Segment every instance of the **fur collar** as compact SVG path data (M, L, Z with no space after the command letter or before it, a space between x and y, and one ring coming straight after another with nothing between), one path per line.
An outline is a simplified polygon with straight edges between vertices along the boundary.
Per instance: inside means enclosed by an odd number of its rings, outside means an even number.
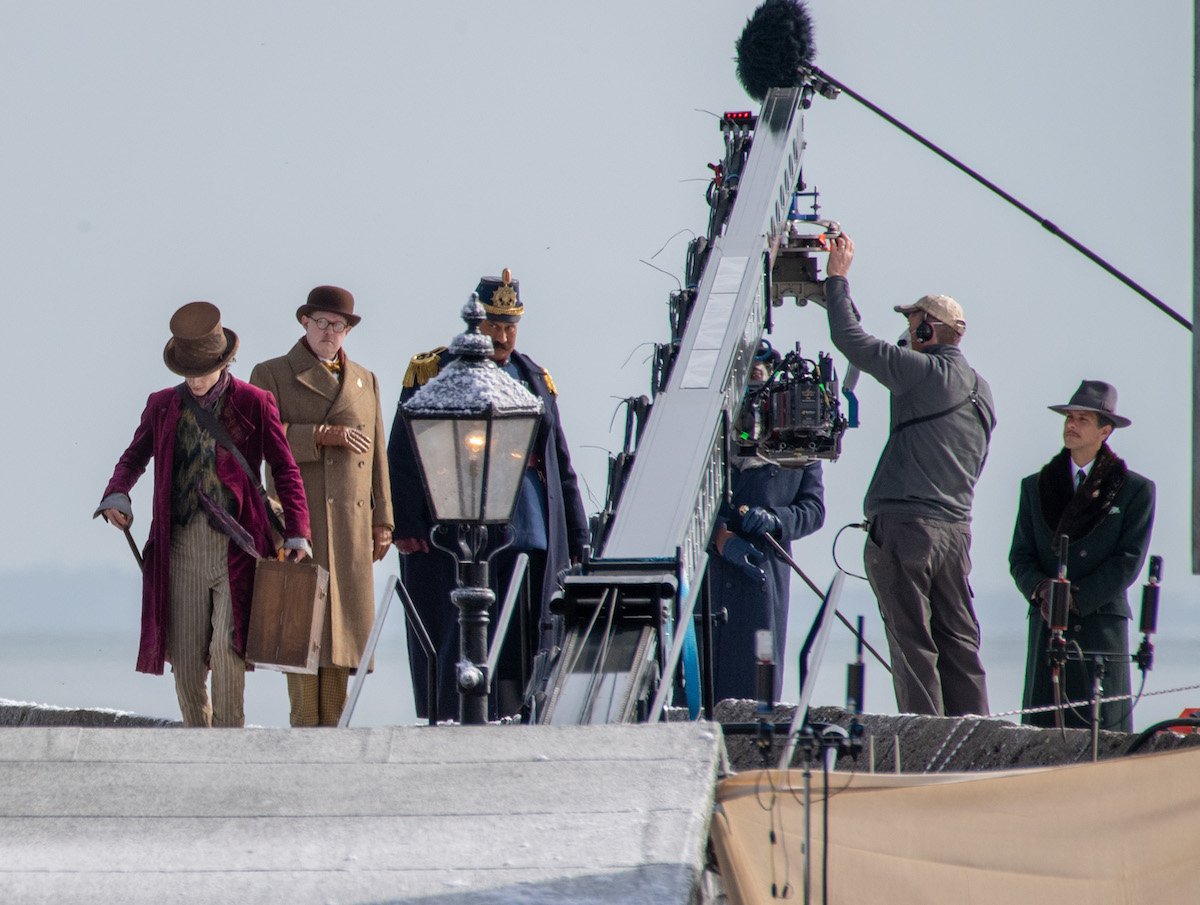
M1101 447L1081 489L1077 493L1073 490L1069 451L1065 448L1046 465L1039 474L1038 485L1042 515L1046 524L1052 527L1054 535L1066 534L1073 543L1093 531L1108 513L1124 483L1128 472L1126 464L1105 445Z

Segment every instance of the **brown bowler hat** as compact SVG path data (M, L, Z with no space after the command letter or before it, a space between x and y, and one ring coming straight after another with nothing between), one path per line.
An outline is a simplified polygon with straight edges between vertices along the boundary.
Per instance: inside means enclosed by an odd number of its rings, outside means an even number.
M339 287L329 285L317 286L309 292L306 303L298 308L296 314L297 320L306 315L311 316L314 311L323 311L342 315L346 320L349 326L353 327L360 322L361 318L353 313L354 305L353 295L348 291Z
M170 320L171 337L164 348L163 356L166 366L173 372L185 377L202 377L224 368L233 358L240 343L235 332L222 326L220 312L216 306L206 301L194 301L178 309Z

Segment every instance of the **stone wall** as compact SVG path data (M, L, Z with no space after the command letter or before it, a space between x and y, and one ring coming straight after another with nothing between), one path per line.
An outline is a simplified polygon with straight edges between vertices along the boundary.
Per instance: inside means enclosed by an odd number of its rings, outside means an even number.
M899 753L899 772L933 773L996 770L1081 763L1092 759L1091 731L1083 729L1052 730L1022 726L1000 719L967 717L945 718L924 716L863 714L858 718L863 727L863 749L858 758L840 757L836 768L844 770L870 770L871 739L874 738L874 771L896 773ZM735 771L761 768L765 762L753 736L728 734L725 742ZM725 726L755 722L757 714L754 701L725 701L718 703L714 716ZM1139 750L1144 753L1200 744L1200 734L1160 732ZM1097 746L1099 758L1122 756L1136 737L1118 732L1100 732ZM853 716L839 707L819 707L811 709L810 720L849 728ZM772 714L772 720L786 731L794 712L794 706L778 705ZM783 749L781 740L775 744L766 762L772 767L777 765ZM791 763L796 767L803 762L799 750Z

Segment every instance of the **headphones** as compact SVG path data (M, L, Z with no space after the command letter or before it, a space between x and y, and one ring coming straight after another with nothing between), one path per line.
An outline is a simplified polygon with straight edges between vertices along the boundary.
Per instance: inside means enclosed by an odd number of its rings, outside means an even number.
M921 342L927 342L934 338L934 329L927 317L917 326L913 334L916 341Z

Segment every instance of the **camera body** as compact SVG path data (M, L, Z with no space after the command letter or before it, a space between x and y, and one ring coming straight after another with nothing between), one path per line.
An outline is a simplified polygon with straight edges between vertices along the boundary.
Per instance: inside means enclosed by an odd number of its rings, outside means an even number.
M837 375L830 354L820 353L815 361L803 357L798 347L781 359L771 350L758 356L756 366L764 369L767 375L765 380L751 382L736 423L734 450L738 456L764 458L784 467L800 467L818 459L835 461L840 454L842 437L848 425L840 410Z

